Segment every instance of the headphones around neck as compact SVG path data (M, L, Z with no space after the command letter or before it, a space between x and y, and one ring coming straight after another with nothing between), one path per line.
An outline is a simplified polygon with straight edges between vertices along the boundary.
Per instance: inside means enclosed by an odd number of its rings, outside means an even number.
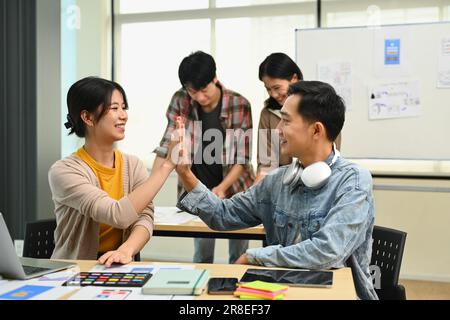
M305 186L313 189L317 189L321 187L326 184L328 180L331 175L331 167L337 160L340 156L340 152L336 149L336 145L333 143L333 149L334 155L332 159L330 165L323 161L316 162L304 168L298 160L293 161L285 173L283 180L283 184L295 187L298 183L300 179Z

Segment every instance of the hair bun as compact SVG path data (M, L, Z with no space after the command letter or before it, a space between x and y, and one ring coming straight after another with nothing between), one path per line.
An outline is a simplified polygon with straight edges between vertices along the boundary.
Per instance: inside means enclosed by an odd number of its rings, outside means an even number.
M67 114L67 117L66 117L68 121L63 125L67 128L65 129L68 129L73 128L74 124L73 126L73 122L69 114Z

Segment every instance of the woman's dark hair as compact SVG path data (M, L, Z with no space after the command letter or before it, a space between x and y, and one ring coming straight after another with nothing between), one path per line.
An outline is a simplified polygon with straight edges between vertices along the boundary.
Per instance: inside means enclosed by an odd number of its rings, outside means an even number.
M345 106L343 100L336 92L332 86L326 83L318 81L299 81L290 85L288 93L289 95L293 95L297 94L301 96L297 109L300 115L307 121L315 122L316 121L320 122L325 126L328 139L331 141L335 141L342 129L345 119Z
M196 51L183 59L179 67L178 73L181 84L185 89L187 85L188 86L195 90L199 90L207 86L213 80L216 75L216 65L214 60L212 56L204 52L200 51Z
M300 69L296 63L287 55L283 53L273 53L266 57L259 67L259 79L262 81L263 76L267 76L271 78L280 79L291 81L295 73L297 76L298 80L303 80L303 75ZM268 107L274 109L280 109L281 107L276 100L271 97L268 98L267 105Z
M128 109L128 104L125 92L121 86L118 83L97 77L86 77L74 83L70 88L67 95L67 99L68 113L67 117L68 121L65 125L67 129L70 129L69 135L74 133L79 137L85 137L85 125L81 117L81 112L85 110L93 114L96 122L98 122L106 113L109 109L111 104L111 98L114 90L118 90L122 95L125 105L125 109Z

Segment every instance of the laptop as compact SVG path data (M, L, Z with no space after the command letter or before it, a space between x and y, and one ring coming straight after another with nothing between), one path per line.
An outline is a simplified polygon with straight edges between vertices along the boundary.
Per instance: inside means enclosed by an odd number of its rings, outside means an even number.
M13 243L2 214L0 212L0 275L6 278L23 280L32 278L69 268L76 266L76 265L72 263L52 261L47 259L21 258L17 256Z

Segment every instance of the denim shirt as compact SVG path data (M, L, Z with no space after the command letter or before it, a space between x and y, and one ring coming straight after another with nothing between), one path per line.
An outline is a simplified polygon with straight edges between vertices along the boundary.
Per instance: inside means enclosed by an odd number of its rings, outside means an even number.
M283 184L283 178L289 166L281 167L273 171L258 183L246 191L237 194L229 199L221 200L199 182L196 187L181 200L178 206L199 216L210 228L221 231L242 229L263 224L266 232L267 246L260 248L250 248L246 252L249 263L271 267L275 266L293 268L316 269L325 269L351 267L358 297L362 299L377 299L369 269L372 247L372 234L374 222L374 210L371 175L367 170L342 158L338 159L331 167L332 173L327 183L319 189L311 189L300 183L293 187ZM330 163L333 156L332 152L326 161Z

